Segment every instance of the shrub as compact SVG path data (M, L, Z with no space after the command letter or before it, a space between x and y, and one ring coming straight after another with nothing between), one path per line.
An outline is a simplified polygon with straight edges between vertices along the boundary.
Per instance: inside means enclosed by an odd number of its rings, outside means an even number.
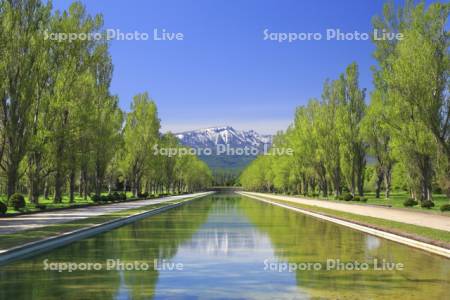
M5 203L1 202L0 203L0 215L4 215L7 211L7 205Z
M123 192L119 194L119 198L120 196L119 200L123 201L127 200L127 198L126 193Z
M444 204L440 206L440 210L443 212L446 211L450 211L450 204Z
M111 199L113 199L111 194L107 194L109 195L101 195L100 197L100 201L103 202L108 202L113 200Z
M345 193L347 194L343 195L343 200L347 201L351 201L353 199L353 195L349 193Z
M35 208L41 210L45 210L47 206L43 204L37 204L36 203Z
M406 207L412 207L417 205L418 203L417 201L412 198L410 198L406 200L403 203L403 205Z
M91 197L90 195L91 200L96 203L101 202L101 196L97 195L92 195Z
M25 207L26 205L23 195L22 195L18 193L14 193L10 198L10 204L15 210L19 211Z
M435 206L433 202L429 200L424 200L426 201L422 201L421 206L422 208L426 208L429 209Z
M148 192L143 192L145 193L138 193L138 198L146 198L150 195L149 194Z
M360 201L361 199L359 196L355 196L355 198L354 196L352 200L355 201Z
M443 192L442 188L437 186L438 187L433 187L433 193L442 194Z
M367 202L368 199L365 197L361 197L360 200L362 202Z
M111 195L112 200L115 201L119 201L121 197L119 193L117 192L113 192Z

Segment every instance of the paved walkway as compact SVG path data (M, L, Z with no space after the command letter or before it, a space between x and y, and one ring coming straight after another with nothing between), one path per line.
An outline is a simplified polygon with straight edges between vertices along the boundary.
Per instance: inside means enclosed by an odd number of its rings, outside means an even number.
M431 228L450 231L450 216L414 211L410 211L405 209L397 208L380 207L357 204L348 204L322 200L315 200L289 196L284 196L260 193L245 192L241 194L246 194L278 200L283 200L308 205L316 206L335 210L384 219Z
M0 234L7 234L19 232L24 230L33 229L50 225L68 222L70 221L88 218L120 211L125 210L133 209L149 205L173 201L191 197L196 197L208 194L209 192L204 193L200 193L166 197L158 199L142 200L128 202L116 203L107 205L93 206L74 209L60 210L49 212L45 212L6 218L0 218Z

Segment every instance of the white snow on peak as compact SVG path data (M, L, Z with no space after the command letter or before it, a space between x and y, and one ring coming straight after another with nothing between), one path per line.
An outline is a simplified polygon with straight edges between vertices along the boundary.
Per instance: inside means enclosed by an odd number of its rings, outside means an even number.
M193 147L211 147L215 145L222 144L238 147L252 146L255 147L263 147L265 144L270 145L272 141L272 135L261 135L253 130L243 131L236 130L230 126L219 126L217 127L213 127L189 131L176 134L177 138L185 145Z

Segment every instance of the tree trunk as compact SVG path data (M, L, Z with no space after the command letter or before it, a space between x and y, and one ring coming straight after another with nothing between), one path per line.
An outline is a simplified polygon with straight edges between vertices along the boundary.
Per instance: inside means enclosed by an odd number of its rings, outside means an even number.
M88 172L86 168L83 168L81 172L82 182L82 191L84 200L86 200L88 196L89 192L89 183ZM81 185L81 182L80 183Z
M7 172L7 195L8 199L16 192L16 188L18 179L18 172L17 168L13 167L10 167Z
M341 173L340 168L339 166L335 168L334 172L333 181L335 193L336 196L340 196L342 194L341 177Z
M29 174L29 196L30 202L34 204L38 204L39 203L40 189L40 177L34 172L29 172L32 174Z
M303 178L302 191L303 195L307 195L308 193L308 181L305 175L303 175L303 176L302 180Z
M50 193L49 189L50 191L49 186L48 179L45 180L44 189L44 197L47 201L49 198L49 191Z
M75 193L75 179L76 177L75 170L72 169L70 172L69 179L69 203L74 203L75 201L74 197Z
M83 171L80 172L79 182L79 186L78 193L79 197L82 197L83 195L83 174L82 176Z
M426 155L422 156L418 164L421 172L421 176L420 181L421 185L420 190L421 194L420 199L422 202L427 200L431 201L432 199L432 168L432 164L430 156Z
M391 187L392 177L392 169L393 167L391 162L386 168L385 172L384 173L385 191L385 198L388 199L390 198Z
M365 168L366 164L364 156L362 159L361 157L359 162L358 160L358 163L356 175L357 188L359 196L364 196L364 190L365 172Z
M328 197L328 184L326 179L324 179L322 185L322 192L324 197Z
M61 131L56 138L57 139L55 163L56 163L55 187L55 192L54 203L62 203L62 192L64 181L64 170L63 163L64 159L65 141L65 129L67 125L69 112L66 110L63 112L62 127Z
M63 177L62 171L61 170L61 166L57 166L56 170L55 179L55 188L54 203L61 203L62 201L62 190L64 182ZM58 162L57 165L59 165Z
M384 172L382 170L380 166L378 166L377 168L377 172L376 189L376 198L378 199L380 198L381 188L384 176Z

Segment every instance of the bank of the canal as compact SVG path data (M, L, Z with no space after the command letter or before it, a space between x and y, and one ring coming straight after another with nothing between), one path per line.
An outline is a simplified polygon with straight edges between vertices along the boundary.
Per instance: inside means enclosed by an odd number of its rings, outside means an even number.
M0 267L0 299L164 299L169 298L184 299L319 299L446 299L450 285L450 260L359 231L236 194L215 194L167 211L26 259L14 262ZM81 267L85 263L98 263L98 270L59 270L54 266L63 266L69 262ZM146 264L148 268L136 269Z
M32 216L27 216L25 221L22 216L19 221L11 218L4 220L7 223L16 221L28 223L32 229L28 230L18 230L5 234L0 234L0 264L45 251L70 243L80 239L89 237L102 232L110 230L165 211L182 205L189 201L207 196L215 192L202 192L204 193L189 194L149 200L143 200L127 203L122 203L107 205L99 207L95 210L77 209L62 211L56 214L57 218L53 218L55 213L54 212L48 213L36 214Z
M402 231L389 227L389 225L397 224L397 222L381 222L384 226L377 225L381 219L376 219L369 217L359 218L350 211L343 214L338 211L328 209L280 199L275 200L271 197L267 197L264 194L243 192L242 195L265 202L271 205L276 205L293 211L311 216L320 219L367 233L379 237L386 239L412 247L448 258L450 258L450 245L442 241L434 240L415 234L411 234L406 231ZM407 224L398 223L402 228L411 229ZM433 232L438 230L430 229ZM417 225L412 227L416 229ZM359 221L360 218L364 221Z

